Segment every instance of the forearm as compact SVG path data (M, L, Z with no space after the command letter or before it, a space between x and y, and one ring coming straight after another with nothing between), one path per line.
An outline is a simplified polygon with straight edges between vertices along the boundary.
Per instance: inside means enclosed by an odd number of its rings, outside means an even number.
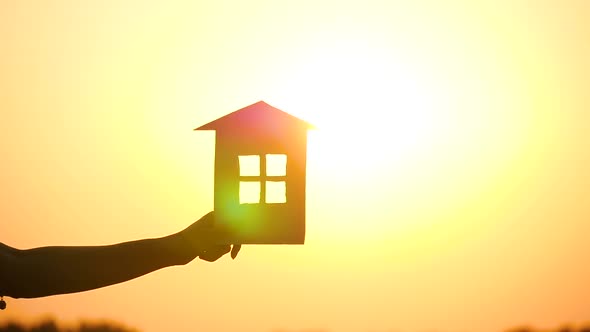
M45 247L26 250L15 251L14 263L4 267L5 280L11 280L13 284L8 284L3 287L6 296L26 298L39 297L52 295L79 292L102 287L126 281L165 267L187 263L193 257L187 257L182 248L183 243L178 233L164 238L140 240L105 246L75 247Z

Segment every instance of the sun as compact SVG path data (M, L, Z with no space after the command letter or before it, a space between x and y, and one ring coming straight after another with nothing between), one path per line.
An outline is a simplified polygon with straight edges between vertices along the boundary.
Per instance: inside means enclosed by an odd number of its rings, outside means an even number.
M371 47L364 42L347 41L316 47L293 68L282 87L283 95L275 99L278 106L315 125L318 129L310 133L310 157L320 159L329 174L340 177L361 172L374 174L375 168L388 167L400 158L407 158L409 154L418 154L437 145L435 137L445 130L445 122L435 108L439 92L421 71L402 61L398 61L388 52L376 46Z

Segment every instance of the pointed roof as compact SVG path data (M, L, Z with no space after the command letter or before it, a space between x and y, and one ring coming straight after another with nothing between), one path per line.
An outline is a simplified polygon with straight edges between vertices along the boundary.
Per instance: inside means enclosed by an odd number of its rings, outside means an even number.
M233 112L206 124L194 129L195 130L223 130L254 129L258 130L284 128L287 127L307 129L314 129L312 125L296 117L268 104L262 101L253 104Z

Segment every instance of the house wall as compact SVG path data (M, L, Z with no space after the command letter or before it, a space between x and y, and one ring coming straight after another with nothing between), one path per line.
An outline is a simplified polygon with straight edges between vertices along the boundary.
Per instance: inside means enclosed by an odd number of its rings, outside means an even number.
M218 131L216 135L215 180L215 195L214 202L217 220L226 230L228 234L224 242L231 243L303 243L305 235L305 186L307 130L284 130L279 132L240 133L235 131L229 132ZM239 204L239 167L238 156L252 154L287 154L286 189L287 202L278 204Z

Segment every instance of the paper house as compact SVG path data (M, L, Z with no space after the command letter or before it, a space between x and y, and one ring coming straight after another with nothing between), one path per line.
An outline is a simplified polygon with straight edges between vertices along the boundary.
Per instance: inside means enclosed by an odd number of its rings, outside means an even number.
M214 207L216 219L216 226L226 235L222 243L231 244L303 244L305 239L305 207L307 131L313 127L308 123L261 101L221 117L194 130L216 130L214 190Z

